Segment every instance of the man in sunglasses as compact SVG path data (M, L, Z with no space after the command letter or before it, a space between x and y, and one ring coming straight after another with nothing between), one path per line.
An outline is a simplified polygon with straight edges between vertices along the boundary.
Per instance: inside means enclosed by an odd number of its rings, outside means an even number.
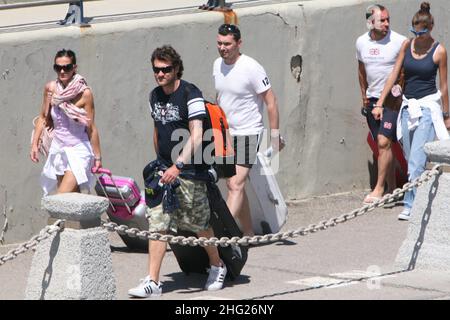
M236 25L224 24L218 28L217 46L220 57L214 61L213 74L217 96L217 101L226 114L230 129L230 133L233 137L236 157L236 175L227 180L228 195L227 204L233 216L238 218L244 235L250 236L254 235L247 196L245 192L245 184L252 166L255 162L261 136L264 129L263 120L263 108L265 103L269 118L271 142L275 152L283 147L282 140L279 130L279 116L276 98L264 68L255 60L247 55L241 54L240 49L242 43L240 30Z
M398 114L398 110L394 110L387 106L383 109L374 107L375 104L380 96L386 81L394 66L397 57L406 38L390 29L390 19L388 10L383 5L373 5L368 8L366 13L367 25L369 32L362 35L358 38L356 42L358 65L358 73L363 105L363 114L367 117L367 122L373 138L377 143L379 152L378 163L378 174L376 186L373 191L366 196L363 202L367 204L375 201L381 199L385 191L385 182L387 182L388 192L394 191L395 185L395 162L391 144L396 141L396 121Z
M203 120L206 116L205 104L200 90L195 86L181 79L184 68L180 55L170 46L164 46L154 50L151 59L155 80L158 85L150 94L149 103L151 115L154 121L153 141L158 160L168 168L159 180L164 184L173 184L177 179L180 184L175 190L180 207L173 212L167 213L162 203L146 211L149 219L149 231L164 234L180 229L194 232L200 237L210 238L214 237L214 232L209 224L210 216L206 183L201 181L181 178L179 173L188 171L200 172L208 169L206 165L195 163L193 157L196 151L202 146L203 130L202 126ZM162 286L159 280L160 270L167 246L167 242L157 241L149 241L149 273L138 286L127 291L130 296L142 298L160 296L162 292ZM213 246L205 247L211 265L208 278L205 286L205 290L221 290L227 272L227 268L219 256L217 247ZM180 141L178 137L186 140Z

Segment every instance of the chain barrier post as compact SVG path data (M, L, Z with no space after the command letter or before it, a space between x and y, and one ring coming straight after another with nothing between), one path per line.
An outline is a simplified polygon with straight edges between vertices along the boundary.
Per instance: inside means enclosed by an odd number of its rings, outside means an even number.
M173 244L196 246L218 246L240 245L244 246L262 244L267 244L300 236L304 236L336 226L361 216L376 209L398 200L404 195L406 191L416 188L433 179L437 181L437 177L441 174L444 165L442 163L434 164L433 169L425 171L422 175L411 182L407 182L402 188L397 188L390 194L385 194L382 198L348 213L304 227L284 232L280 232L275 234L267 234L263 236L252 236L254 237L245 236L241 238L237 237L230 238L226 237L210 239L190 237L186 238L182 236L168 235L164 235L157 233L151 233L148 231L142 231L136 228L131 228L125 225L119 225L113 222L102 222L102 227L111 232L116 232L122 235L126 234L131 237L137 237L143 239L167 242ZM448 147L446 149L439 145L438 149L442 151L443 156L435 158L438 161L445 156L444 162L450 163L450 140L447 141Z
M209 1L205 4L199 7L199 9L205 10L224 11L230 11L231 9L232 4L228 4L227 5L226 0L207 0Z
M399 250L395 262L395 266L407 270L417 269L440 271L447 271L450 264L450 239L449 235L450 225L450 140L444 140L425 144L424 149L430 161L431 161L432 171L439 170L439 174L417 189L409 223L407 236ZM438 167L435 163L441 163L444 164Z
M82 0L78 1L74 1L69 3L69 6L68 11L64 19L60 20L59 24L64 25L69 25L74 24L81 25L85 23L84 15L83 2Z
M64 232L56 233L39 243L33 258L26 290L26 299L35 300L51 299L78 300L92 299L99 300L110 300L116 298L116 287L112 264L110 245L107 231L101 227L101 216L110 205L106 198L78 193L64 193L46 197L42 199L42 207L50 214L49 223L53 223L57 219L65 219Z
M383 206L398 200L406 191L419 186L439 175L442 165L437 163L430 171L423 172L425 173L413 181L405 184L402 188L395 189L391 194L387 194L381 199L345 214L322 221L316 224L312 224L307 227L303 227L293 230L260 236L252 236L254 237L245 236L241 238L237 237L227 238L229 237L223 237L219 239L208 239L202 238L198 239L194 237L186 238L182 236L164 235L157 233L151 233L148 231L143 231L123 225L119 225L113 222L102 222L102 227L111 232L117 232L122 235L126 234L132 237L138 237L142 239L163 241L173 244L196 246L218 246L240 245L244 246L270 243L307 235L330 228L354 219Z

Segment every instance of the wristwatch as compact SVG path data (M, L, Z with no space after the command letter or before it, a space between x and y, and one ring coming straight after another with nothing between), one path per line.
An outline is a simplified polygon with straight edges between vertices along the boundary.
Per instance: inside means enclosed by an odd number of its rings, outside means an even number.
M448 111L447 112L443 112L442 114L444 119L450 118L449 117L450 115Z
M175 165L177 169L182 170L183 166L184 168L184 163L181 161L176 161Z

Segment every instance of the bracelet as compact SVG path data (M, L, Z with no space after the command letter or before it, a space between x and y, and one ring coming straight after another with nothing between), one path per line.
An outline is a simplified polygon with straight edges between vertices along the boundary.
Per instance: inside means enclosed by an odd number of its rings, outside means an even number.
M446 112L442 112L443 118L445 119L449 118L450 115L448 111Z
M101 161L102 159L102 157L100 156L98 157L94 157L94 160L97 161Z
M278 138L280 136L280 132L279 129L271 129L271 133L270 134L271 138Z

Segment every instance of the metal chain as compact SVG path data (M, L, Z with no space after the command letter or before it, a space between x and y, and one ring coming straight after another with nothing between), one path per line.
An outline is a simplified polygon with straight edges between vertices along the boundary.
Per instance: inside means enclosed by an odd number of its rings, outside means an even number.
M10 250L6 255L0 256L0 266L4 265L8 261L15 259L19 255L35 247L37 244L46 239L51 235L56 232L60 232L64 230L64 224L65 220L58 220L52 225L47 226L41 230L39 234L33 237L27 242L20 245L16 249Z
M266 244L300 236L305 236L309 234L324 230L363 215L375 209L383 206L394 201L407 191L428 181L435 176L441 174L441 170L442 164L437 164L430 170L426 171L419 177L412 182L406 184L400 189L395 189L392 194L387 194L381 199L345 214L327 220L321 221L316 224L312 224L305 228L300 228L296 230L290 231L251 237L247 236L241 237L223 237L219 239L215 237L210 238L182 237L184 236L165 235L158 233L151 233L148 231L141 231L136 228L130 228L124 225L118 225L113 222L105 222L101 225L109 231L132 237L137 237L144 240L155 240L167 242L173 244L196 246L221 246L240 245L245 246L259 244ZM0 256L0 266L4 265L6 262L14 259L19 255L31 249L54 233L64 231L64 220L58 220L52 225L46 226L39 234L33 237L27 242L8 252L6 255Z
M215 238L204 238L188 237L169 235L165 235L158 233L151 233L148 231L142 231L136 228L130 228L124 225L119 225L113 222L105 222L102 224L108 231L139 238L143 240L155 240L167 242L171 244L175 244L195 246L219 246L240 245L244 246L260 244L266 244L300 236L303 236L333 227L363 215L377 208L383 207L386 204L392 203L407 191L413 188L421 185L428 181L433 177L441 174L443 164L437 164L430 170L423 172L421 176L411 182L404 184L403 188L395 189L391 194L387 194L380 199L348 213L327 220L321 221L316 224L312 224L305 228L300 228L296 230L258 236L248 237L250 236L227 238L229 237Z

